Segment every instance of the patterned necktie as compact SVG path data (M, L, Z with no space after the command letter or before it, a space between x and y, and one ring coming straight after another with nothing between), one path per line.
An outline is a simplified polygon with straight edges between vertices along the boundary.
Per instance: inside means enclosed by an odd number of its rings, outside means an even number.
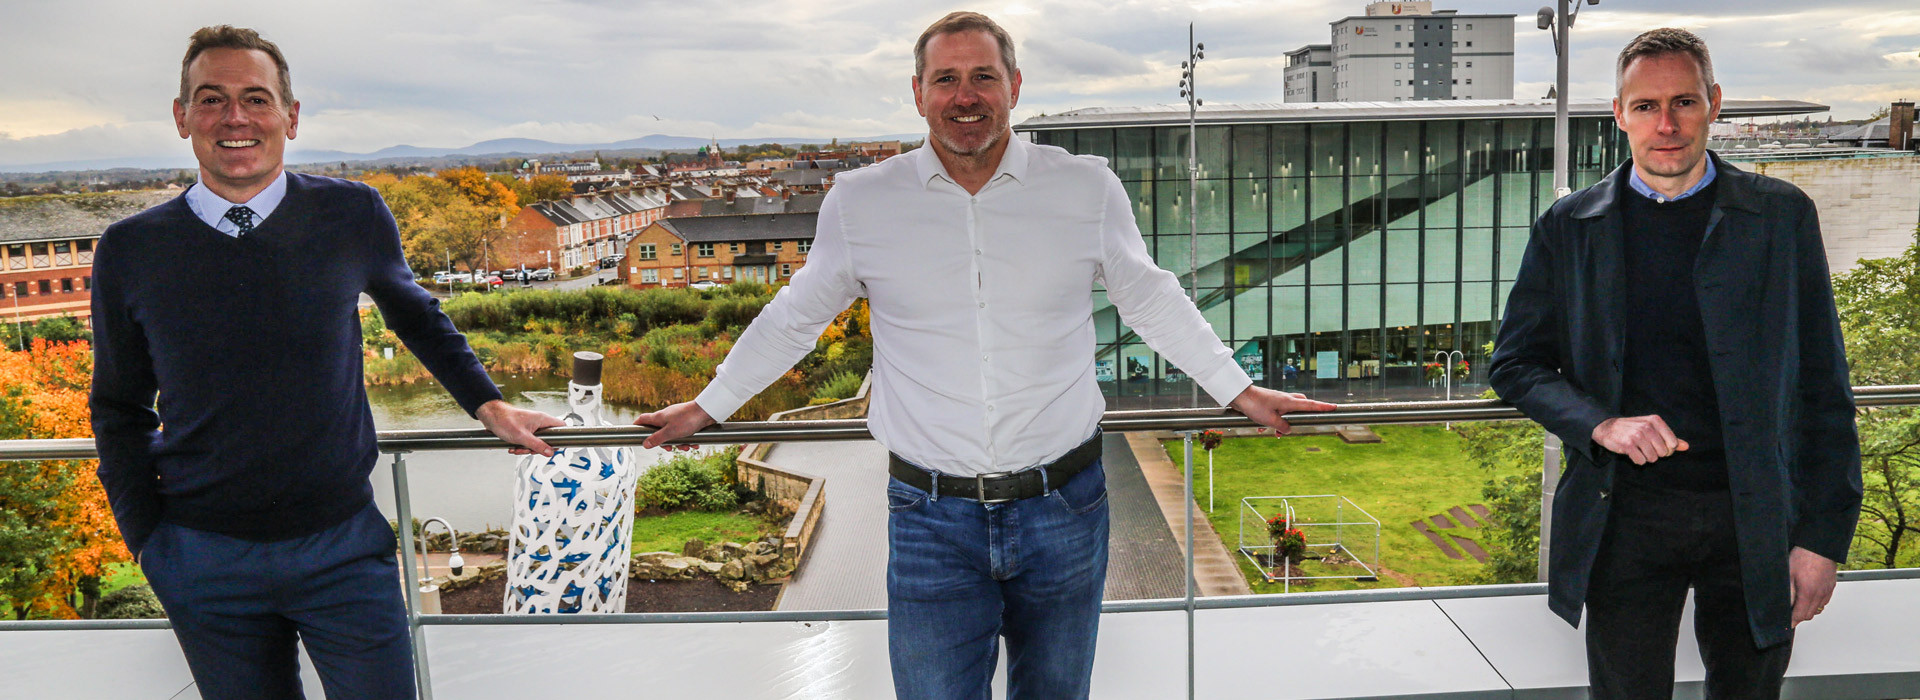
M254 212L249 208L243 205L237 205L230 208L226 213L224 218L236 225L240 236L244 236L252 232L254 228L253 220Z

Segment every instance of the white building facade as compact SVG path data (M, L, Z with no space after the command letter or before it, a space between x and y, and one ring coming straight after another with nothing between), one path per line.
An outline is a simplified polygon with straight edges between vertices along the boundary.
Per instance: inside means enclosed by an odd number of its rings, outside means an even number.
M1313 45L1288 54L1286 101L1388 102L1442 100L1505 100L1513 98L1514 18L1513 14L1461 14L1450 10L1432 11L1430 2L1375 2L1367 7L1368 15L1349 17L1332 22L1329 56L1331 90L1314 95L1297 89L1293 57L1297 54L1314 55Z

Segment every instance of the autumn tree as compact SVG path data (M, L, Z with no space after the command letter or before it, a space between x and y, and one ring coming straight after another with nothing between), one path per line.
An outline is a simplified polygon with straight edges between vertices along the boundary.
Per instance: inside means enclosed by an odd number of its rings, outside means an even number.
M43 609L58 579L57 559L68 548L66 530L46 525L57 520L61 505L60 496L70 485L72 475L45 462L30 461L0 461L0 603L11 608L17 619L25 619L38 608ZM28 439L33 420L27 406L23 387L15 386L0 395L0 439Z
M566 177L558 175L540 174L532 177L528 184L528 196L521 200L526 203L561 200L566 198L572 194L572 184Z
M517 196L503 186L481 175L478 183L466 178L457 186L454 179L417 175L399 178L386 174L375 174L365 181L378 190L393 213L400 230L403 250L410 267L418 273L441 268L450 262L462 264L470 270L491 267L490 255L493 244L505 234L504 219L514 213L500 206L517 201Z
M42 601L50 615L61 617L88 613L97 601L100 580L111 564L126 562L131 558L122 541L102 487L94 474L97 464L93 459L38 462L42 479L67 483L56 497L56 510L35 526L60 531L65 540L61 551L48 563L53 574L41 583L51 602ZM18 399L20 409L11 424L0 429L28 439L92 438L87 400L92 368L90 345L84 342L53 343L36 338L25 352L0 352L0 393Z

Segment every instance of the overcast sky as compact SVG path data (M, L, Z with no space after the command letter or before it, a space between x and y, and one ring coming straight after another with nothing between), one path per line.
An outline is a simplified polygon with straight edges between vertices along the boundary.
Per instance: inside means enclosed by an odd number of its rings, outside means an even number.
M288 54L303 115L296 149L370 151L393 145L457 147L492 138L523 137L575 143L614 141L654 134L721 137L840 137L925 132L909 92L912 41L927 24L953 8L985 11L1013 33L1026 83L1014 120L1071 108L1174 103L1189 21L1209 48L1200 76L1201 96L1211 103L1280 101L1283 52L1329 39L1329 21L1364 12L1364 0L1024 0L961 5L890 0L615 0L566 2L542 0L252 2L117 0L8 0L0 35L0 166L130 156L187 155L168 113L187 36L201 25L227 23L258 28ZM1612 58L1633 33L1657 26L1689 27L1708 40L1727 97L1802 99L1832 106L1835 118L1859 118L1897 98L1920 98L1920 13L1909 0L1605 0L1582 11L1574 28L1573 97L1602 97L1612 94ZM1516 15L1516 97L1543 97L1554 73L1550 36L1532 26L1534 11L1547 0L1440 0L1436 8Z

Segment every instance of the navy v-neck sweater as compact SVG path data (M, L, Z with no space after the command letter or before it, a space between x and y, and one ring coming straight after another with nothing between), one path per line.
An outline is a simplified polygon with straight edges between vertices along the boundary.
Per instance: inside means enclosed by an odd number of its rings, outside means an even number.
M127 545L137 554L158 522L267 542L302 536L333 526L365 507L373 497L369 476L379 454L364 385L358 296L365 291L377 302L386 322L468 413L501 396L459 333L406 267L395 221L376 191L362 183L289 173L286 197L273 214L244 237L227 236L195 217L183 196L113 224L103 233L94 259L92 424L101 459L98 472Z

